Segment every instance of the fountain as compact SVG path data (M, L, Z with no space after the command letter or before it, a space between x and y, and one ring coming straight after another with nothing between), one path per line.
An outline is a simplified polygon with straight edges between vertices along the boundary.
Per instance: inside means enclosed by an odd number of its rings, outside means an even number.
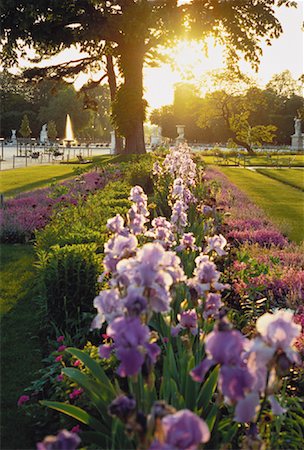
M65 142L65 146L68 148L72 147L71 146L71 143L75 141L70 116L71 115L67 114L66 119L65 138L62 140Z

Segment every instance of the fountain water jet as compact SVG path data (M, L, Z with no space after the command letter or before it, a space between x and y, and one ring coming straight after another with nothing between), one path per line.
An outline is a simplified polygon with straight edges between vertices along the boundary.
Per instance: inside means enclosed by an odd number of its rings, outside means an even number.
M72 126L71 119L69 114L67 114L66 119L65 135L64 142L66 143L66 147L70 147L71 145L71 143L75 141Z

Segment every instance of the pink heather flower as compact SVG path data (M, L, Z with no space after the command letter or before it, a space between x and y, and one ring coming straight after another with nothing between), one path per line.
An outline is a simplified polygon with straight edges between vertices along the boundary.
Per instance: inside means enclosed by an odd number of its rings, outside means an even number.
M62 382L64 378L63 374L59 374L56 379L58 382Z
M81 365L81 361L80 360L76 360L73 364L74 367L79 367Z
M58 347L57 351L59 352L63 352L67 347L64 345L62 345Z
M61 335L57 338L57 342L60 343L64 341L65 337L62 335Z
M63 355L60 355L56 357L55 360L57 362L58 362L62 361L63 357Z
M22 405L30 400L30 397L27 395L21 395L18 400L17 404L18 406L22 406Z
M82 430L81 429L79 424L75 426L71 429L71 433L78 433Z
M75 399L77 398L84 392L82 388L78 388L80 389L75 389L72 391L73 392L69 394L69 398L71 399Z
M227 243L226 239L220 234L221 235L216 235L212 237L206 239L208 244L205 250L205 253L210 253L208 252L215 251L219 256L223 256L227 254L227 253L224 249Z

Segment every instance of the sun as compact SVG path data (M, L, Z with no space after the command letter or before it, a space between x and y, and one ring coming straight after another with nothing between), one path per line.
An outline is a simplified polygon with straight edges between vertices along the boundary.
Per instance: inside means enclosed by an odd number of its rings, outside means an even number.
M145 97L147 100L151 109L156 108L172 103L174 92L174 85L179 82L184 81L192 82L199 85L204 73L207 71L223 67L223 48L215 45L215 41L211 38L204 43L195 41L180 40L174 47L168 49L164 49L163 53L171 59L172 63L163 65L158 68L146 68L144 72Z

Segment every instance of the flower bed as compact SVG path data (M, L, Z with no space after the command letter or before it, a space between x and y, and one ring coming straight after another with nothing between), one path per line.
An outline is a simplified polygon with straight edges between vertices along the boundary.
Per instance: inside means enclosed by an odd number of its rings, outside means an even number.
M48 448L51 442L58 448L76 449L82 438L83 444L105 449L140 448L154 450L195 450L205 443L207 448L260 448L264 445L269 448L296 448L303 439L303 433L297 425L297 420L303 420L300 400L286 395L291 371L301 362L294 343L301 338L302 315L289 310L273 310L274 302L268 302L265 310L255 311L254 322L245 335L230 306L237 294L245 300L243 293L235 292L234 285L229 284L234 264L241 264L233 250L229 251L221 223L221 208L231 213L231 220L240 220L238 227L247 226L245 211L238 207L235 199L245 200L241 194L224 186L217 205L215 199L219 187L213 183L214 175L207 173L210 182L201 183L199 173L186 146L170 150L162 165L153 167L157 177L154 210L149 210L147 197L140 185L133 187L130 193L131 206L126 215L117 214L106 222L110 237L104 247L103 272L99 279L102 289L93 302L98 313L91 326L102 331L102 342L98 349L99 359L91 351L58 347L56 356L57 370L61 370L59 383L65 382L71 388L64 402L44 401L44 405L73 417L81 423L81 430L61 431L57 436L47 437L38 445L40 449ZM266 228L269 232L257 241L244 239L269 249L275 244L279 252L286 241L256 209L251 225L257 232ZM260 292L252 290L252 300L260 301ZM163 211L163 216L151 216L157 211ZM231 247L235 241L235 236L230 236Z
M15 198L6 200L3 207L0 211L0 242L26 242L33 238L35 231L44 228L54 213L60 209L72 204L76 205L89 194L103 188L111 180L116 179L120 176L120 172L114 171L94 171L82 175L72 180L63 182L55 185L49 188L39 189L28 193L22 194Z

